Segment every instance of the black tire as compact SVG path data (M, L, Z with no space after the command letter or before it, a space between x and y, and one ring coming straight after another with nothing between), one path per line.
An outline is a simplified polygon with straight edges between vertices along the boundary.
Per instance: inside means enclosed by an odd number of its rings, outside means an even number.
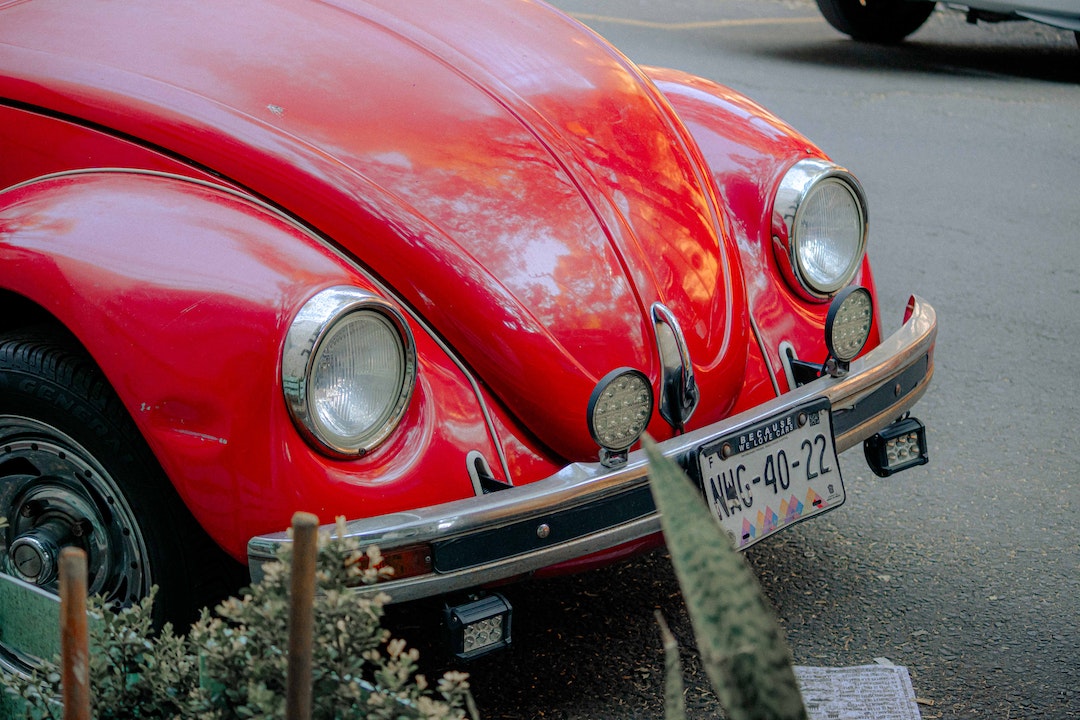
M935 2L895 0L817 0L817 5L825 18L835 29L860 41L888 44L900 42L924 24L934 10Z
M237 589L246 577L243 566L226 556L199 527L178 496L131 419L99 369L74 341L53 331L29 330L0 335L0 516L6 516L9 526L0 531L0 570L55 593L57 588L55 557L63 546L76 545L88 552L88 591L118 603L130 603L145 596L153 585L158 586L154 616L159 624L167 620L183 630L199 610Z

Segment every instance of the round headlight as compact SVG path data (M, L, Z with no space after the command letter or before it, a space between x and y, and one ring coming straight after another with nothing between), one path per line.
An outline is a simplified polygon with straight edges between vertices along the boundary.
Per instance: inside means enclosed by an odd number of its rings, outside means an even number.
M825 328L826 344L831 356L843 363L849 362L855 358L865 345L872 327L873 305L870 293L865 287L849 287L835 297L828 311Z
M635 443L648 425L653 407L653 392L647 376L638 370L627 368L620 368L609 373L600 381L590 397L587 412L589 430L595 441L603 448L610 451L624 451Z
M785 176L777 192L774 217L784 225L775 232L775 238L786 262L782 262L786 274L800 293L812 299L826 298L849 284L856 273L864 255L867 230L867 218L865 198L860 185L848 172L829 162L818 160L804 160L792 167Z
M321 292L306 303L294 321L287 335L282 365L284 393L296 425L321 450L335 456L354 457L372 449L387 437L403 416L415 384L416 362L412 338L404 319L397 310L379 297L355 288L339 287Z

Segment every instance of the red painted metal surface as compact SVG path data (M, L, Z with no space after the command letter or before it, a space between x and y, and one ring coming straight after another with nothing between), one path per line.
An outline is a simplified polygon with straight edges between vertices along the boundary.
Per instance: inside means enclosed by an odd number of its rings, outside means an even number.
M726 89L671 72L651 71L660 88L621 55L568 18L540 3L434 2L417 14L401 3L174 2L158 4L39 1L0 3L0 189L53 172L86 168L125 168L187 175L207 184L143 174L105 172L42 180L0 194L0 248L4 289L35 301L70 328L98 361L199 522L236 558L250 536L286 527L294 510L353 517L406 510L473 494L463 456L473 449L494 460L498 441L515 484L545 477L567 461L596 460L584 410L596 381L614 367L636 366L657 383L660 371L648 308L663 301L680 319L704 399L691 426L704 425L773 395L770 375L748 321L752 307L769 349L785 338L808 352L819 347L826 306L802 302L784 286L772 250L768 199L787 166L820 151L770 114ZM330 461L309 448L294 430L281 397L279 359L287 324L305 299L334 283L392 289L392 299L411 309L421 365L418 391L402 425L386 444L357 462ZM492 438L462 365L476 377L498 439ZM656 437L670 436L672 429L657 417L648 429ZM226 185L263 200L280 212L224 191Z
M796 130L748 98L715 83L677 71L656 68L650 72L660 89L673 103L704 155L728 210L733 235L739 246L747 291L745 296L759 327L764 346L773 349L768 360L781 379L781 391L788 390L781 369L778 349L782 341L791 342L801 359L823 363L827 355L821 343L828 303L809 303L797 296L783 279L773 241L774 221L769 215L772 195L784 172L797 161L806 158L826 158L823 152ZM875 291L869 260L865 259L853 282ZM880 343L880 319L875 315L872 334L864 353ZM752 392L738 407L744 409L760 401L760 395Z
M281 397L279 361L282 340L296 307L321 288L337 284L363 285L366 280L308 236L260 206L209 187L179 180L128 173L105 172L43 180L6 193L0 218L5 268L19 267L19 273L5 272L5 287L26 296L68 324L99 363L197 518L223 546L240 558L251 534L287 527L293 508L306 507L329 523L336 514L357 515L392 512L471 495L469 477L422 468L464 467L463 454L472 448L494 454L474 394L456 366L416 327L422 367L421 382L401 433L358 462L333 462L311 450L295 432Z

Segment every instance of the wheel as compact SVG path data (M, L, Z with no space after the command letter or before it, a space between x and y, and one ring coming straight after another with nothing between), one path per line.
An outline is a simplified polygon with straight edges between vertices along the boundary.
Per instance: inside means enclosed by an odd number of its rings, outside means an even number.
M880 43L898 43L923 25L934 10L935 3L905 0L817 0L818 7L825 18L834 28L856 40Z
M0 531L0 570L53 593L57 592L58 555L63 546L78 546L88 554L88 591L117 603L129 603L145 596L153 584L159 587L154 614L157 622L169 621L184 629L201 607L214 602L243 582L242 566L229 558L206 536L182 503L126 411L96 365L73 341L53 332L35 330L0 335L0 516L6 517L10 526Z

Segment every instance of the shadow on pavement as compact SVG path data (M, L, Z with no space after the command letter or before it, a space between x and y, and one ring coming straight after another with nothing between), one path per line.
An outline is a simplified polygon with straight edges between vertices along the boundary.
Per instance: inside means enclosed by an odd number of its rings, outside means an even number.
M1009 77L1080 84L1080 50L1064 48L964 46L912 40L897 46L868 45L851 41L839 40L834 42L783 49L772 49L769 54L792 62L811 63L836 67L862 68L874 70L991 78Z

